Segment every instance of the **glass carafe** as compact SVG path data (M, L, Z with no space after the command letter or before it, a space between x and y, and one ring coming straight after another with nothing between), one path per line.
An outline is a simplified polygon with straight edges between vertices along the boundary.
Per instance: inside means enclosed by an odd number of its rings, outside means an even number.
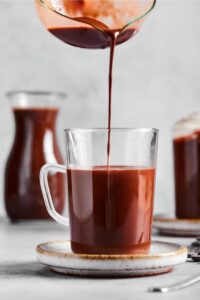
M26 219L47 219L49 217L44 204L39 183L39 173L41 166L45 163L64 163L56 139L56 120L59 110L59 104L60 100L64 99L65 95L61 93L39 92L9 92L8 97L14 114L15 126L15 132L14 141L7 162L5 170L5 205L7 214L11 220ZM55 173L49 175L51 193L54 195L54 203L57 210L62 213L64 208L65 182L62 174Z
M173 129L173 138L174 160L175 182L176 217L181 218L188 218L193 219L200 218L200 113L195 113L183 119L178 121L175 125Z
M118 44L125 42L137 33L145 19L145 17L154 7L157 0L79 0L36 0L36 7L41 20L49 32L66 43L83 48L105 48L111 46L111 38L110 34L114 32L118 32L118 36L116 42Z

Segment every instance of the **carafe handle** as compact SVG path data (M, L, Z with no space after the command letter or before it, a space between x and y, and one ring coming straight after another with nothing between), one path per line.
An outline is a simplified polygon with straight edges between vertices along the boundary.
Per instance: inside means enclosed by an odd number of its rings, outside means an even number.
M44 200L46 208L50 216L57 222L63 225L68 226L69 224L69 219L66 217L64 217L56 211L53 203L49 187L48 182L48 175L50 171L54 171L67 174L66 173L66 168L64 165L52 164L46 164L41 168L40 175L40 184Z

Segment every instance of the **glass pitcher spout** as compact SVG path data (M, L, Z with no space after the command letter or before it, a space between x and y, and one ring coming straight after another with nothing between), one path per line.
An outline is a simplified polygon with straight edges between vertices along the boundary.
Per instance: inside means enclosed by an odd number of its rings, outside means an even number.
M44 11L42 14L41 8L48 10L54 14L54 19L59 16L69 20L65 21L63 19L58 22L57 25L61 24L67 26L74 26L74 22L81 23L94 27L96 29L103 31L108 29L113 30L123 31L133 24L136 28L136 29L140 27L143 22L145 17L152 11L156 4L156 0L88 0L36 0L37 9L41 18L48 28L48 16L44 16ZM53 21L52 16L49 15L51 19L50 23L54 22ZM76 26L80 26L80 24L76 24Z

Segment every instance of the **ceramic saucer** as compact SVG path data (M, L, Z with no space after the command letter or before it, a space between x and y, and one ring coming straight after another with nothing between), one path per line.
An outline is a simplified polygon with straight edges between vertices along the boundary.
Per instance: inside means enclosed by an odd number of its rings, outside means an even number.
M158 230L160 234L170 235L181 236L199 236L200 234L200 219L177 219L177 218L164 215L158 215L154 217L153 225L153 229L154 228Z
M154 275L168 272L172 270L175 265L185 262L187 258L187 248L173 243L162 242L158 241L152 241L149 252L148 254L117 255L98 255L76 254L72 253L69 241L55 241L51 242L48 242L38 245L36 249L38 261L50 267L50 269L60 273L71 275L99 277L117 277L140 276Z

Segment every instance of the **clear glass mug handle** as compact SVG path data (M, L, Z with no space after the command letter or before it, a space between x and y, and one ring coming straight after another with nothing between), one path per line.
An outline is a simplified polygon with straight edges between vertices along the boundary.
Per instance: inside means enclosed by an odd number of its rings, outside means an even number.
M50 171L54 171L64 173L66 174L66 168L64 165L52 164L46 164L41 168L40 173L40 184L44 200L46 208L50 216L57 222L63 225L68 226L69 224L69 219L65 217L64 217L56 211L53 203L49 187L48 182L48 175Z

